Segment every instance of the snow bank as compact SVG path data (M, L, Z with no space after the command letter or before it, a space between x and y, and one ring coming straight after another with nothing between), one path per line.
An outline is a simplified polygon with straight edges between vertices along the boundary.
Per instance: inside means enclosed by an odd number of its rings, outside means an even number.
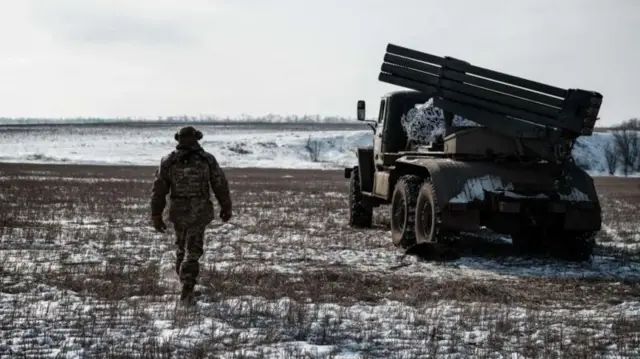
M103 164L157 165L161 157L173 149L176 143L173 139L174 127L164 127L96 126L57 127L53 126L34 126L18 129L0 129L0 162ZM359 146L371 146L374 134L369 130L281 130L274 124L273 128L251 129L244 127L215 127L199 126L206 135L201 142L204 148L215 155L223 167L300 168L335 169L357 164L353 149ZM593 174L606 175L605 147L614 140L611 133L595 133L591 136L579 138L574 151L575 159ZM420 106L403 119L403 124L418 143L431 139L417 134L416 129L428 126L437 134L441 125L434 119L442 119L442 113L428 106ZM473 125L471 121L458 117L458 124Z
M160 128L137 128L133 130L127 127L79 127L70 128L58 128L52 127L5 131L0 130L0 161L7 162L82 164L158 165L161 158L175 147L176 143L173 138L174 129ZM283 131L270 129L262 130L251 130L239 128L202 129L205 135L201 143L204 148L215 155L223 167L239 167L316 168L320 169L339 168L355 164L356 159L353 147L371 145L373 132L358 130L316 131L299 130Z

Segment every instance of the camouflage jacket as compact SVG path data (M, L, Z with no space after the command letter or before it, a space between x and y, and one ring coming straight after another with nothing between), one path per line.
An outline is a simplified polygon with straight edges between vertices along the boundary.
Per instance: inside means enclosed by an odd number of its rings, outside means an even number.
M210 192L212 190L222 210L231 211L232 204L227 180L215 157L197 145L189 147L179 144L174 151L162 158L160 165L156 173L152 188L151 201L151 215L161 215L166 205L166 197L169 193L171 200L169 219L174 222L182 220L188 222L210 222L213 218L213 211Z

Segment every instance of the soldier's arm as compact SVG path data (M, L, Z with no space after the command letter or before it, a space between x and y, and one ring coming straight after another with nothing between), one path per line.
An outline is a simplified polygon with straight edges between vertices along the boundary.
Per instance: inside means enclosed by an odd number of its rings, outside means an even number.
M151 215L161 215L165 207L166 203L166 196L170 190L170 181L166 164L167 164L167 159L166 157L161 160L159 168L157 169L152 187L151 202Z
M232 207L232 203L227 179L225 174L219 165L216 158L212 154L208 154L209 161L210 167L210 176L211 186L215 196L220 205L224 210L231 211Z

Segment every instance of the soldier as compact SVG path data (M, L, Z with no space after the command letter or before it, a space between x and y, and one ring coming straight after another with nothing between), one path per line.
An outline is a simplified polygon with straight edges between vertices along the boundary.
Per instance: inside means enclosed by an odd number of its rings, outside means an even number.
M151 216L154 229L163 233L167 228L162 217L166 202L166 195L170 194L169 219L174 225L176 236L176 271L182 284L181 301L192 304L193 292L199 272L199 260L203 253L204 234L206 226L214 220L214 209L211 197L212 190L221 208L219 216L224 223L232 217L232 205L227 180L215 157L203 149L198 142L202 137L202 133L190 125L179 130L174 137L178 144L174 151L162 158L159 168L156 173L152 189L151 204Z

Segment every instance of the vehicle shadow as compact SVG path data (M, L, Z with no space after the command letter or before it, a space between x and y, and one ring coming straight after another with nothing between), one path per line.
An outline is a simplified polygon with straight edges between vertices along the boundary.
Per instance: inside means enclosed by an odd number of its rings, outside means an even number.
M455 236L447 246L437 245L416 246L408 249L405 254L417 257L421 261L433 262L442 266L447 266L469 270L488 271L497 274L513 276L556 277L605 277L614 279L640 281L640 259L633 260L598 250L589 261L581 262L566 261L542 254L536 255L521 253L511 244L509 236L500 236L488 231L475 234L463 234Z
M640 253L626 253L622 251L616 251L596 245L595 253L589 261L577 262L563 260L542 254L531 254L519 252L512 244L510 236L497 234L486 229L476 233L465 233L453 236L452 241L446 246L436 245L418 246L407 249L404 255L415 257L421 262L426 262L445 267L461 268L468 270L485 271L500 275L505 275L519 277L552 277L581 278L588 277L609 278L613 280L640 281ZM390 231L390 225L389 216L385 213L376 218L375 230Z

